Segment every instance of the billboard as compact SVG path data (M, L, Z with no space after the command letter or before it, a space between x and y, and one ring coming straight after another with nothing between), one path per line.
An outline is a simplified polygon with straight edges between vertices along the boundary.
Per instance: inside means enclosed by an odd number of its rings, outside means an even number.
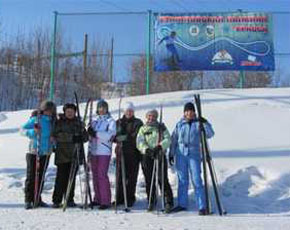
M154 24L154 71L172 71L211 70L236 70L259 71L271 71L275 70L273 41L272 24L272 15L268 13L256 12L236 12L232 13L201 13L179 14L156 14Z

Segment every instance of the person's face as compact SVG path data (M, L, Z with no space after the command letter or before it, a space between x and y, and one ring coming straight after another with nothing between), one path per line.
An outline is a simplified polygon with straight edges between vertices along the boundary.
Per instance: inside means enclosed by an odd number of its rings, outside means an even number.
M196 116L195 112L192 110L187 110L184 112L184 116L186 120L193 120Z
M98 110L98 114L101 115L105 115L107 113L107 109L104 107L99 107Z
M69 119L73 119L75 116L75 110L71 108L67 108L65 111L65 117Z
M44 110L43 113L43 115L52 116L52 111L50 110Z
M148 123L150 123L156 121L156 119L155 115L151 114L148 114L146 117Z
M127 109L124 114L126 115L124 116L128 119L132 118L134 115L134 110L128 109Z

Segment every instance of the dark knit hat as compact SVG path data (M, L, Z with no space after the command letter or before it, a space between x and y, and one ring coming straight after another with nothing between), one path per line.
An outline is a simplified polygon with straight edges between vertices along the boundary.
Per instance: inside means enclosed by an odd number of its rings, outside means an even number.
M43 101L40 106L40 110L42 111L46 111L49 110L54 113L56 112L56 108L55 104L51 101Z
M76 112L77 109L75 104L71 103L66 103L63 107L63 111L64 113L66 109L72 109Z
M97 114L99 109L100 108L102 107L105 108L108 113L109 111L109 107L107 102L103 99L102 99L98 101L97 106Z
M184 113L186 111L191 110L195 112L195 108L193 103L189 102L185 104L184 107Z

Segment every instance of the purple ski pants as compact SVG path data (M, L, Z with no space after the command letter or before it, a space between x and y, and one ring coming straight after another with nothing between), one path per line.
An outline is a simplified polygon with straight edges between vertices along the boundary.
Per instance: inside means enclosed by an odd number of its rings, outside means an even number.
M111 203L111 195L110 184L108 174L109 165L111 156L101 155L99 156L91 156L91 166L93 181L94 190L95 194L94 198L94 202L98 203L101 205L110 205Z

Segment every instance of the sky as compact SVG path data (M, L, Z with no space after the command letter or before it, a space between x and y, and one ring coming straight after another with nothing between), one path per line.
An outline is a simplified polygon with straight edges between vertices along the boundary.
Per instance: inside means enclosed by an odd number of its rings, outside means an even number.
M155 12L202 12L235 11L238 9L245 11L259 11L274 12L274 42L276 57L276 67L284 69L290 77L290 71L288 65L290 58L290 43L288 38L290 37L290 0L246 0L242 1L238 0L82 0L0 0L0 21L1 23L0 42L19 33L25 33L39 27L52 29L53 23L53 11L57 11L62 13L81 12L133 12L140 11L145 12L149 9ZM132 44L137 43L145 43L146 31L146 14L129 18L113 17L109 19L109 17L61 17L60 20L66 27L67 31L78 31L80 38L70 36L69 39L78 41L82 44L83 33L85 26L93 25L94 31L91 37L97 36L94 34L107 34L102 38L105 40L111 36L115 37L115 46L116 52L125 53L137 53L145 49L145 45L140 46ZM123 78L124 81L129 80L122 75L116 78ZM127 23L124 29L123 20ZM288 55L279 55L282 53L288 53ZM81 45L75 44L77 49ZM130 28L132 28L132 33L130 33ZM104 29L107 32L103 33ZM105 21L109 24L104 23Z

